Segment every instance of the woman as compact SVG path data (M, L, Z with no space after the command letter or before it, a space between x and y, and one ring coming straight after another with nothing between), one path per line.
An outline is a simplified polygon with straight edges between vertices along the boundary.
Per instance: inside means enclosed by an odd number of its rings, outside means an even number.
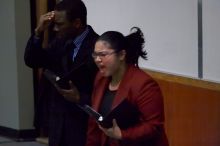
M97 41L96 41L94 53L92 55L96 64L99 69L94 85L94 88L92 98L92 107L104 116L116 106L125 98L133 105L134 105L138 112L138 121L133 125L127 128L121 129L118 125L116 120L114 118L112 128L107 129L99 125L94 119L90 118L88 127L87 140L86 146L168 146L168 142L164 130L164 119L163 98L158 84L148 75L140 69L138 67L138 58L141 57L145 59L147 54L143 49L144 40L143 35L140 29L135 27L133 28L134 32L125 37L121 33L114 31L110 31L103 33Z

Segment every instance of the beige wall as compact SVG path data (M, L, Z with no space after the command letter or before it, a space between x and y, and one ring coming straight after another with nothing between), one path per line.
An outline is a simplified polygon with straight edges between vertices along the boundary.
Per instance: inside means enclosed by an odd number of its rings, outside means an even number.
M0 29L0 49L0 80L1 78L0 87L0 126L15 129L33 129L33 89L32 74L32 70L25 66L23 58L24 49L28 38L30 35L30 7L29 0L0 0L0 14L1 18Z

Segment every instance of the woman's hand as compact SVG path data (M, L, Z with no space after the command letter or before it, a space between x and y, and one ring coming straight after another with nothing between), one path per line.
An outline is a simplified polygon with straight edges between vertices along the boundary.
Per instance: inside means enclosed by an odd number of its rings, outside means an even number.
M114 118L113 121L113 127L112 128L108 128L107 130L107 128L103 128L103 127L99 125L99 128L108 136L115 139L121 140L122 136L121 135L121 130L117 124L116 120Z
M58 91L66 100L76 103L78 103L80 99L80 94L78 90L74 84L73 85L72 81L69 81L70 89L63 89L61 88L57 85L55 86Z

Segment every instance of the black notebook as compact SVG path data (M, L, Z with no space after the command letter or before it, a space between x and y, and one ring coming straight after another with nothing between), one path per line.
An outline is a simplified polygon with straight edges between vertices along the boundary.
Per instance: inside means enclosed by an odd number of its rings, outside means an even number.
M133 105L126 99L125 99L119 104L110 112L104 117L99 113L93 109L93 108L88 105L84 105L82 108L84 111L92 117L96 119L96 120L102 127L107 128L111 128L112 126L112 122L115 118L118 125L121 129L125 129L131 126L136 124L138 121L139 114L137 108Z
M57 75L53 72L47 69L43 72L43 73L46 78L55 86L57 86L57 84L60 88L67 89L69 88L69 80L66 78L61 78L61 77Z
M58 75L51 71L52 70L47 69L43 72L44 76L54 85L58 85L59 87L64 89L68 89L70 88L69 81L71 80L74 84L77 87L81 87L88 83L88 77L87 72L88 74L88 69L86 65L85 66L86 62L85 61L83 62L77 66L73 68L72 69L71 71L61 76Z

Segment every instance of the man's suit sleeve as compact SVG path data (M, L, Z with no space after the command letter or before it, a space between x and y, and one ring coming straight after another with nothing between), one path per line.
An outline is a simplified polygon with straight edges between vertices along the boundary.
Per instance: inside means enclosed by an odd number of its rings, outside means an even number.
M46 61L48 57L47 56L47 52L43 49L42 48L42 38L36 38L33 34L29 39L26 46L24 54L24 60L26 65L32 68L34 68L46 66L46 65L48 61Z

